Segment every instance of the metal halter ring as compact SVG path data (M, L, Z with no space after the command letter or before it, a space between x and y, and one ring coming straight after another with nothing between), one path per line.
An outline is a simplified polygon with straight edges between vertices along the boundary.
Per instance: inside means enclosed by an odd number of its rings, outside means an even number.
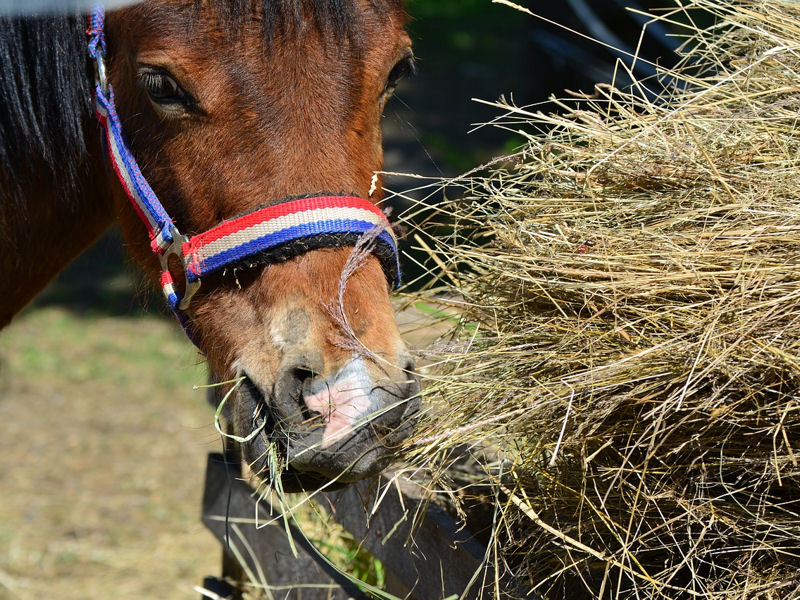
M179 260L183 270L184 291L177 304L177 308L181 310L186 310L189 306L192 298L201 285L201 280L198 278L193 281L188 280L188 268L191 258L184 255L181 247L190 240L182 235L174 225L171 225L170 232L173 240L160 256L162 272L170 272L169 259L172 255L176 256Z
M98 53L94 58L93 62L94 66L95 78L97 82L100 86L104 94L108 94L108 83L106 73L105 62L102 54Z

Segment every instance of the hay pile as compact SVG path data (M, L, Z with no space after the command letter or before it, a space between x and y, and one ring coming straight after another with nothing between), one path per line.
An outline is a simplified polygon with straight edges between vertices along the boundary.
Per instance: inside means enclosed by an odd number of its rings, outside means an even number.
M539 114L505 104L502 125L523 132L528 141L522 151L497 165L447 184L462 188L462 199L440 203L434 218L448 227L446 236L426 238L447 289L428 294L428 301L460 309L458 329L432 354L445 363L431 380L428 397L436 409L416 440L416 462L445 469L454 447L490 447L493 460L481 459L497 504L493 563L504 565L546 598L800 598L800 78L800 2L695 0L659 17L691 30L679 68L663 75L673 78L669 96L647 101L642 84L628 92L601 85L595 96L563 101L560 115ZM696 10L715 15L712 28L691 28Z

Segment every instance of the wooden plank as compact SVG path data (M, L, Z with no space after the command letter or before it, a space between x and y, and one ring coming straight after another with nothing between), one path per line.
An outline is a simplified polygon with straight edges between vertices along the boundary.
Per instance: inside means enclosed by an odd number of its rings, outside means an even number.
M238 465L226 464L221 455L211 454L208 459L202 514L203 523L220 541L229 554L237 557L259 581L268 585L275 598L291 600L345 600L349 598L364 600L368 598L350 582L321 560L299 531L289 528L299 557L293 555L282 519L265 526L273 517L268 502L256 502L251 487L239 479ZM259 529L254 526L257 510Z
M395 595L425 600L456 595L465 600L492 597L489 593L481 594L480 590L483 579L473 582L476 573L483 573L482 563L486 550L443 509L431 504L426 505L413 488L400 488L385 475L378 480L360 482L334 492L327 493L328 505L334 516L374 556L380 560L392 575L388 580L388 590ZM384 492L378 507L374 509L375 499Z
M399 488L385 475L379 478L348 485L340 490L322 494L318 504L328 510L374 556L382 562L387 572L387 591L397 597L420 600L440 599L455 595L465 600L481 600L492 597L491 591L481 592L483 581L494 582L494 574L482 565L486 550L441 507L426 504L413 489ZM282 520L257 530L253 525L255 511L259 510L259 523L265 523L270 517L268 502L257 502L251 487L237 478L238 470L227 471L220 455L211 455L209 459L203 508L203 521L224 545L229 534L234 545L242 546L241 538L246 539L253 552L245 558L249 569L255 573L263 572L270 585L285 590L297 585L303 586L302 594L285 596L292 599L313 600L320 598L367 598L362 592L320 559L298 531L291 531L300 556L297 560L292 555ZM500 577L502 586L513 598L522 596L515 581ZM331 595L312 595L307 585L317 585L315 592ZM375 510L375 499L380 496L381 500ZM473 581L477 572L481 576Z

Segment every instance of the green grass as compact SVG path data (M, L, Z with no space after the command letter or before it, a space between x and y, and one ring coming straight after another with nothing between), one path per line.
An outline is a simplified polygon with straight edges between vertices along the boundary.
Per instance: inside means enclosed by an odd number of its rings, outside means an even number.
M205 368L201 363L199 357L178 327L159 317L137 318L120 318L99 316L81 317L56 307L30 311L16 321L0 338L0 368L17 376L42 378L61 377L73 383L83 383L98 380L121 386L142 384L142 374L147 373L146 381L154 385L170 387L191 386L205 381Z
M386 584L386 571L381 561L375 558L367 551L348 533L331 521L326 538L310 538L316 546L331 562L357 579L370 586L383 590Z

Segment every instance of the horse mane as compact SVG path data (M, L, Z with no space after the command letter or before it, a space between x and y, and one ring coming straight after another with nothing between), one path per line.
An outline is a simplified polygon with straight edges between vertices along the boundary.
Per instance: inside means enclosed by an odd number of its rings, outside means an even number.
M56 189L74 188L86 150L83 129L86 119L91 113L91 89L88 63L86 57L85 17L75 15L22 18L0 18L0 106L0 176L11 188L3 191L21 198L23 181L42 181L42 177L51 177ZM49 173L40 172L43 166L48 168Z
M24 196L24 183L47 183L65 197L74 194L84 171L87 149L84 132L87 119L91 118L91 100L92 78L86 47L86 21L83 15L15 18L0 18L0 129L0 179L12 187L3 190L3 195L21 200ZM266 40L270 43L275 31L294 28L309 12L319 29L333 35L343 37L352 35L356 11L355 0L216 0L219 22L234 33L257 17L261 22ZM378 11L389 6L402 7L402 0L371 0ZM205 0L195 0L196 15Z

